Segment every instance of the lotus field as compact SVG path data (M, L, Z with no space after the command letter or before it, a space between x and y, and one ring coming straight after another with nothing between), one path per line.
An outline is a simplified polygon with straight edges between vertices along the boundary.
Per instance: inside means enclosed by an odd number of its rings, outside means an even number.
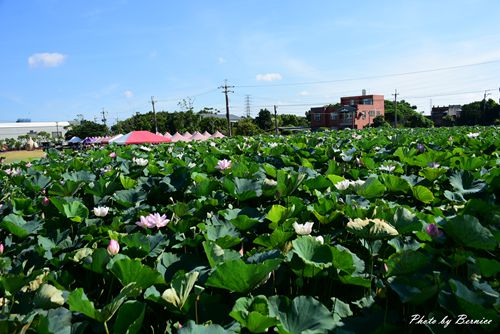
M155 146L109 146L87 151L49 151L45 159L0 166L0 333L262 333L389 333L493 332L498 328L500 311L498 246L500 239L500 135L497 127L337 131L283 136L234 137L202 142L164 144Z

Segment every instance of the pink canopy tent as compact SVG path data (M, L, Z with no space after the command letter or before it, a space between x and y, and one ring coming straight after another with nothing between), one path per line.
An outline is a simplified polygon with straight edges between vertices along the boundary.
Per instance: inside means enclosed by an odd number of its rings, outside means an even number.
M124 145L129 144L140 144L153 143L151 144L170 142L171 140L162 136L157 135L148 131L133 131L128 133L113 141L115 143Z

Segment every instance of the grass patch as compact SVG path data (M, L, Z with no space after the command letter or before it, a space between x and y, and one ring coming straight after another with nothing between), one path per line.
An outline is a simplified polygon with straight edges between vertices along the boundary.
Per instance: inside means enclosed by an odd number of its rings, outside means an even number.
M5 157L4 163L9 163L23 161L30 161L34 160L39 159L45 156L45 152L42 150L35 150L33 151L12 151L4 152L0 153L0 157Z

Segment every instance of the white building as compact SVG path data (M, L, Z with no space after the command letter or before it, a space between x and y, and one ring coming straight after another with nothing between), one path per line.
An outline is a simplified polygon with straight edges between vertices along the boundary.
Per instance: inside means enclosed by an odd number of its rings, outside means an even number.
M64 136L67 131L66 127L67 127L71 124L66 121L58 121L54 122L27 122L5 123L0 123L0 139L12 138L17 139L18 136L30 134L34 135L40 132L46 132L52 135L52 137L60 137L64 138Z

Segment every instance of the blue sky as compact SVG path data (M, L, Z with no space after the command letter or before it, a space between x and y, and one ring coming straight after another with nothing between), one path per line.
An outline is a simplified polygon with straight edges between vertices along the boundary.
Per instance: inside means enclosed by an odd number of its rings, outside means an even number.
M250 95L250 112L254 117L260 108L278 106L278 112L302 115L311 107L339 101L340 96L359 95L364 88L369 93L386 95L389 100L395 88L401 94L397 97L418 106L418 110L428 114L432 105L460 104L482 99L485 90L490 90L488 97L498 101L500 80L500 0L349 1L241 0L198 1L54 0L0 0L0 121L15 121L19 118L30 118L34 121L72 120L81 115L93 121L104 107L110 122L151 110L150 97L155 96L157 112L181 110L178 104L182 99L191 98L196 111L206 106L224 110L224 96L218 88L227 79L234 92L230 94L231 113L245 115L245 95Z

